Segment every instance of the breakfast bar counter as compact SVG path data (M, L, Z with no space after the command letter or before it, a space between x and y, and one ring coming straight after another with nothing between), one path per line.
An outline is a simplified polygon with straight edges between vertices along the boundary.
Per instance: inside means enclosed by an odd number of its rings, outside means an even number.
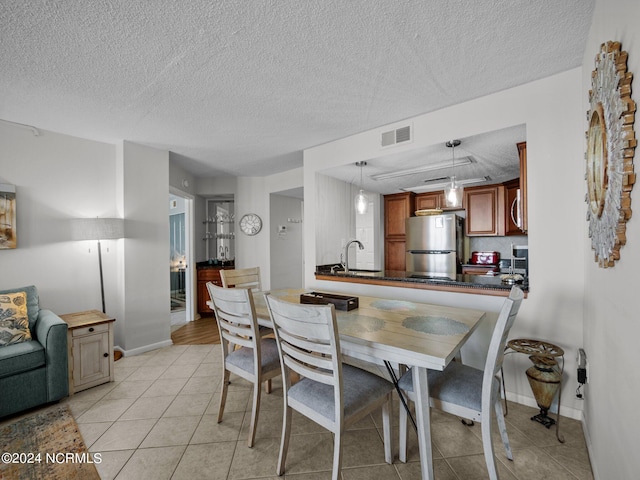
M503 282L501 274L483 275L457 274L454 278L433 276L412 272L388 270L375 271L351 269L347 272L340 270L334 265L321 265L316 267L315 275L317 280L337 281L344 282L423 289L498 296L508 296L513 285ZM523 282L517 284L526 294L529 290L526 277Z

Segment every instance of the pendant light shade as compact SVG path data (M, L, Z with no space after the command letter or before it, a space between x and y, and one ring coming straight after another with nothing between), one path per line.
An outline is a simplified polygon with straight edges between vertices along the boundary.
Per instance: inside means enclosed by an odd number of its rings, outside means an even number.
M461 140L451 140L444 145L452 149L452 168L451 183L445 189L445 204L447 208L462 208L463 187L456 182L455 171L455 147L461 144Z
M355 207L357 213L362 215L367 213L368 207L368 199L364 192L362 185L363 185L362 180L362 168L366 165L366 161L360 161L355 164L360 167L360 188L359 192L355 197L354 203Z

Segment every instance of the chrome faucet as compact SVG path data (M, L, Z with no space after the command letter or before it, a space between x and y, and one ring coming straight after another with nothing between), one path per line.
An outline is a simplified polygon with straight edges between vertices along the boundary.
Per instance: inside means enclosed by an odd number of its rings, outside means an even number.
M358 244L360 250L364 250L364 245L358 240L354 239L347 242L344 248L344 261L343 265L345 273L349 272L348 264L349 260L348 251L349 251L349 247L354 243Z

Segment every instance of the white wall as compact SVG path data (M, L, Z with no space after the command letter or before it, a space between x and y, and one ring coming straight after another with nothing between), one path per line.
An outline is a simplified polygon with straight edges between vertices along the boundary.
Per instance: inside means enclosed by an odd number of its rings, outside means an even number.
M319 173L316 176L316 186L314 195L315 205L323 207L316 210L315 227L315 253L313 266L319 265L336 264L340 262L346 241L356 238L355 209L351 207L354 193L350 184ZM355 254L351 265L355 269ZM305 216L307 222L311 222L309 218Z
M170 286L167 260L169 249L169 156L168 152L124 141L118 150L118 161L122 169L122 202L126 233L123 257L123 278L121 293L124 310L119 322L121 335L116 341L126 354L135 353L171 344L170 333Z
M0 121L0 182L16 185L18 242L16 250L0 250L0 289L17 287L34 284L38 288L41 306L60 314L91 309L101 309L97 243L71 241L70 222L71 218L112 217L120 216L116 204L116 186L115 146L41 130L39 136L35 136L29 131ZM102 242L106 305L108 314L116 315L117 252L124 240Z
M236 220L240 219L245 213L257 213L263 221L263 230L255 236L247 236L239 231L236 235L236 268L244 268L260 266L263 289L270 289L271 268L269 259L270 247L270 228L274 228L270 216L269 206L270 194L294 189L302 186L303 176L303 169L299 168L265 177L237 177L237 187L235 199Z
M0 251L0 289L33 284L38 288L41 306L60 314L101 308L101 301L97 249L97 243L71 241L70 219L100 216L125 218L126 239L102 241L106 312L115 318L116 344L128 353L134 353L170 343L169 318L169 278L167 274L169 190L168 181L168 153L129 143L112 145L46 131L35 137L31 131L2 122L0 126L0 182L16 185L17 209L18 249Z
M631 193L633 213L626 230L627 244L621 248L620 259L613 268L603 269L597 266L586 232L586 221L583 225L582 240L585 270L584 313L584 345L589 361L589 383L584 390L585 400L584 416L588 435L590 455L596 479L637 478L640 470L640 457L636 454L640 424L637 405L640 394L640 375L637 368L637 344L640 337L640 324L638 313L637 269L640 264L640 221L637 202L640 197L640 186L637 182ZM591 73L595 67L594 59L600 48L600 44L610 40L621 42L623 50L629 53L627 69L634 74L632 97L638 107L640 98L640 2L628 0L597 0L593 23L586 47L582 72L581 107L583 114L588 111L588 92L591 86ZM635 138L640 139L640 119L636 113ZM635 171L638 172L640 149L635 150ZM582 115L581 133L587 130L586 115ZM584 174L584 166L579 172Z
M302 217L303 201L297 198L275 194L270 194L270 225L266 227L270 237L270 288L303 288L303 231ZM286 227L283 232L279 231L279 226Z
M584 134L583 123L584 113L580 90L581 70L575 69L558 75L432 113L410 119L414 126L414 142L397 148L393 151L410 150L516 125L526 124L528 145L529 219L530 234L528 239L531 259L531 289L510 337L538 338L556 343L566 349L566 366L563 390L563 413L579 418L582 405L575 397L575 350L582 346L583 286L584 182L582 169ZM394 298L472 307L497 312L502 302L502 298L486 296L316 281L313 273L316 251L314 226L318 216L322 216L323 205L305 201L305 287L310 288L340 291ZM389 125L306 150L304 154L304 189L310 195L315 195L317 184L316 172L332 167L380 156L379 134L396 126ZM508 398L536 406L524 372L531 364L524 355L511 355L505 365ZM466 362L482 366L492 326L488 323L476 333L463 353ZM560 272L557 263L560 258L564 267ZM490 318L495 321L495 312Z

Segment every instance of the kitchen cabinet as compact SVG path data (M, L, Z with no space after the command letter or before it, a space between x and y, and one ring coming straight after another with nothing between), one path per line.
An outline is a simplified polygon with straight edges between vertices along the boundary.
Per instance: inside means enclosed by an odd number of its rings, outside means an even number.
M415 197L415 210L436 209L440 209L444 211L451 210L460 210L460 208L451 208L446 206L445 199L444 190L429 192L418 194ZM463 207L464 209L464 202Z
M466 236L503 236L505 233L505 188L502 184L476 187L466 188L464 192L466 209Z
M422 193L415 196L415 209L418 210L439 209L443 209L445 204L444 193L443 191L437 191L433 192Z
M114 328L115 319L97 310L91 310L59 316L68 324L68 353L69 395L114 380L114 354L113 350Z
M386 195L384 198L385 214L385 237L396 236L405 236L405 219L413 215L415 202L415 194L410 192Z
M390 271L406 271L406 242L404 238L398 239L390 238L392 239L385 239L385 270Z
M406 263L405 256L406 235L405 230L405 220L414 214L415 206L415 194L410 192L387 195L384 198L384 221L385 249L385 269L404 271Z

